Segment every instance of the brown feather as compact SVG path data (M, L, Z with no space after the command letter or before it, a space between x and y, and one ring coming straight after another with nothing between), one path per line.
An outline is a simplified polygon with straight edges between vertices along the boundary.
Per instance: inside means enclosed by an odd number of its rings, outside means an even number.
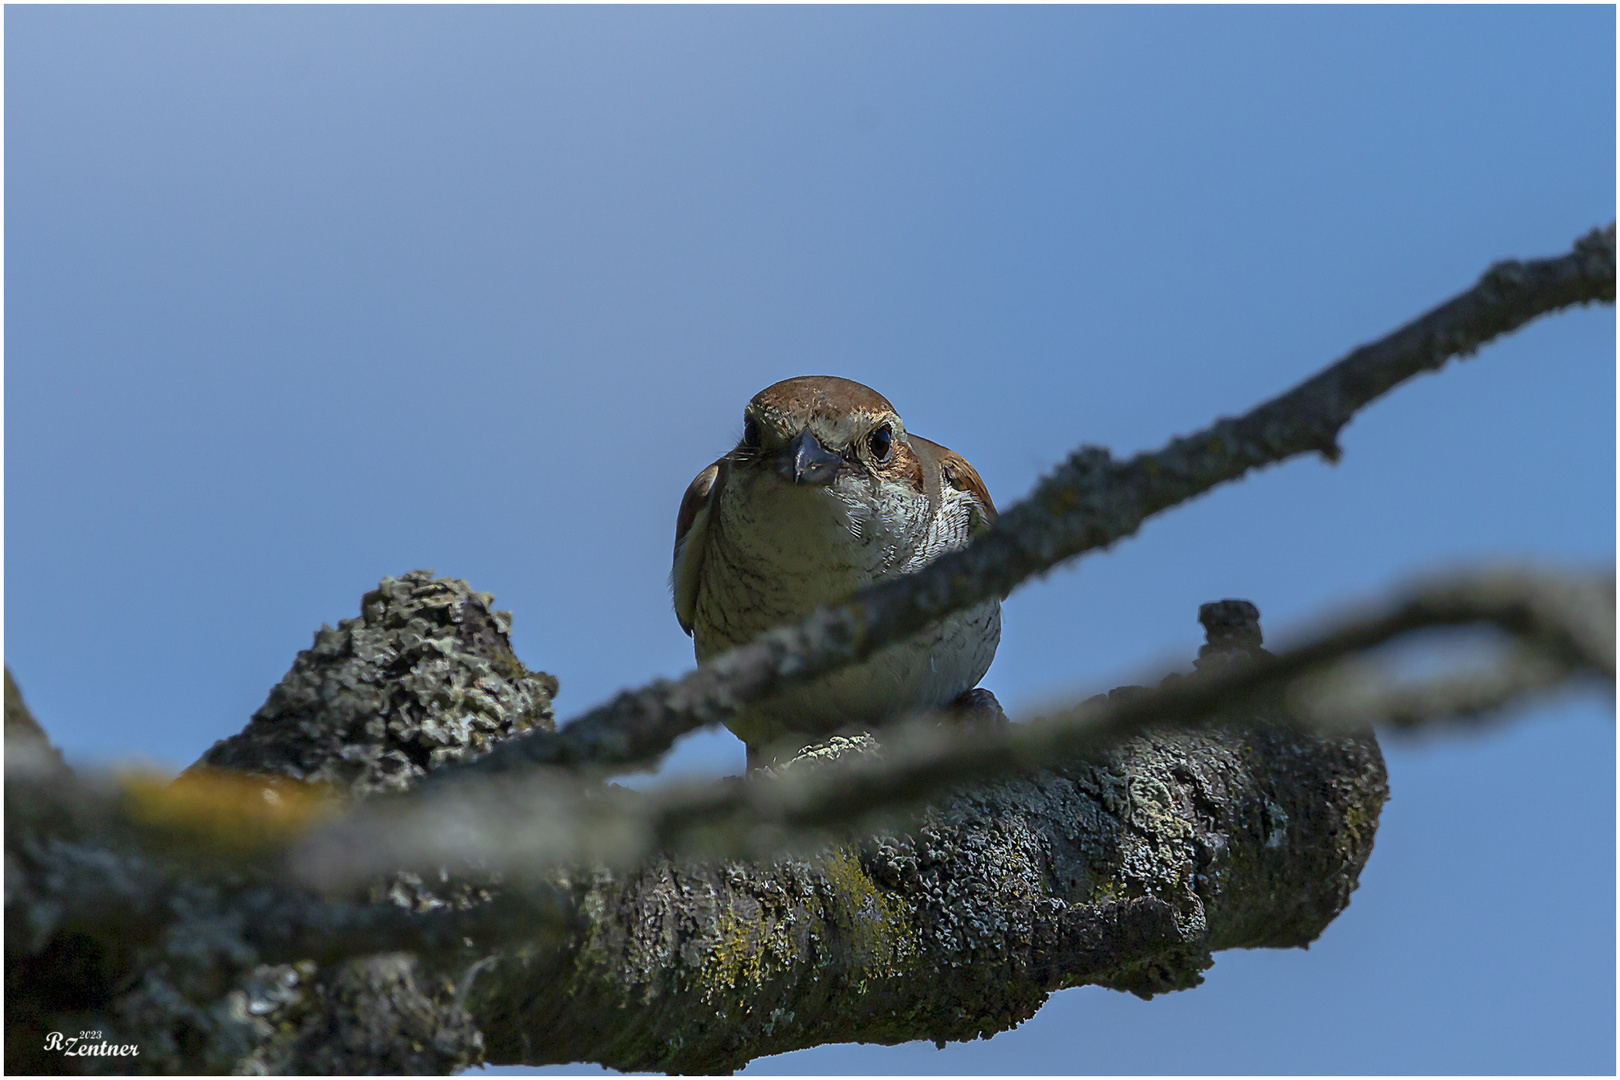
M905 440L896 438L892 456L888 464L879 467L880 472L893 479L906 481L918 492L925 492L925 476L923 464L918 456Z
M807 418L813 415L839 416L854 413L865 413L875 415L894 414L893 406L880 394L863 384L834 376L801 376L778 382L759 392L750 403L755 409L778 415L794 415Z
M976 497L983 507L988 521L994 521L997 516L997 511L984 482L972 465L956 452L922 437L913 434L908 436L914 443L921 442L924 446L940 464L944 481L956 490L970 493Z
M677 617L682 629L690 636L693 631L693 618L702 565L704 533L707 529L708 513L726 458L722 458L696 475L683 497L678 514L671 575L671 585Z
M717 476L722 458L701 471L690 484L683 496L678 515L675 538L675 546L678 552L683 540L700 510L706 507Z

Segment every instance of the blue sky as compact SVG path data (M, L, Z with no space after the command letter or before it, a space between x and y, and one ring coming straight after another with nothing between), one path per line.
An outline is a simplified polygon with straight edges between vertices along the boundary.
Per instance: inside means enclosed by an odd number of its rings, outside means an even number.
M876 386L918 432L965 453L1004 506L1081 441L1134 452L1249 407L1468 285L1495 258L1553 254L1616 213L1613 8L265 8L11 7L5 11L6 660L45 726L75 761L148 759L179 768L243 724L320 624L351 616L379 577L423 566L468 580L514 612L518 654L560 678L562 716L692 661L665 589L675 509L690 476L735 440L748 396L790 374L838 373ZM825 1047L756 1063L751 1072L1613 1071L1615 1064L1615 745L1610 703L1572 698L1483 735L1386 740L1394 795L1354 902L1310 951L1222 953L1203 988L1146 1002L1091 988L1063 992L1023 1028L971 1046ZM1606 565L1615 559L1615 341L1612 309L1559 315L1397 391L1346 429L1342 464L1302 459L1208 495L1011 597L990 686L1012 710L1113 686L1197 652L1199 602L1252 598L1273 635L1328 605L1455 561L1514 557ZM741 746L717 732L678 747L671 769L739 770Z

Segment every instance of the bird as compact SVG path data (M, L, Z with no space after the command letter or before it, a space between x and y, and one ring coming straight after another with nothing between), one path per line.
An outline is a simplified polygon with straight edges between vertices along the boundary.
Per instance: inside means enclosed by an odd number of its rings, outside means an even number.
M858 382L834 376L800 376L769 385L747 402L737 445L697 475L685 492L678 513L670 581L676 615L700 663L871 584L916 571L947 552L964 547L993 523L998 512L980 475L960 454L911 432L887 398ZM968 696L987 672L1000 640L1000 598L993 598L944 618L908 639L883 647L864 661L748 704L727 725L745 743L750 770L844 728L866 728L900 714L938 708Z

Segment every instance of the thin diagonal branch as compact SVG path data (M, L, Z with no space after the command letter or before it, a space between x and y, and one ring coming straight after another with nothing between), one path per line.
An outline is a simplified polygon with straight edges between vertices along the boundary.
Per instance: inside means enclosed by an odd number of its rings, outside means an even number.
M1322 730L1352 730L1370 724L1384 729L1407 730L1436 727L1442 724L1478 723L1499 715L1503 709L1523 699L1567 685L1582 669L1536 648L1521 647L1495 659L1488 667L1472 668L1414 682L1392 680L1352 663L1340 664L1317 678L1301 679L1286 692L1290 709L1312 726Z
M1240 650L1192 677L1170 676L1156 689L1091 699L1052 716L987 732L921 722L900 726L885 735L881 752L767 778L670 789L647 797L624 791L595 792L589 781L558 770L445 787L422 799L404 798L362 806L349 818L317 831L292 860L297 873L323 888L344 887L393 870L467 866L517 873L595 862L629 867L660 851L693 851L709 857L758 857L825 837L826 830L905 808L962 785L1026 774L1118 745L1147 730L1205 725L1239 713L1274 712L1333 735L1384 718L1411 727L1421 706L1437 720L1476 715L1586 673L1614 685L1614 576L1497 569L1453 574L1411 585L1389 600L1344 614L1285 651ZM1324 685L1320 676L1351 656L1415 631L1472 624L1492 625L1511 635L1524 649L1492 679L1445 691L1445 680L1415 687ZM1271 707L1287 698L1289 710Z
M1159 450L1116 463L1105 449L1084 446L1038 484L1032 495L1003 514L993 528L966 549L943 557L917 574L870 587L844 602L821 608L797 625L779 628L704 665L675 682L663 680L621 694L556 732L537 731L505 742L481 759L441 771L440 779L469 769L488 773L532 765L623 765L656 759L686 732L725 722L744 704L863 658L952 612L1009 592L1025 580L1077 555L1131 536L1147 518L1251 471L1310 451L1338 459L1338 433L1355 413L1407 379L1440 366L1547 313L1590 302L1613 303L1615 295L1615 225L1583 236L1563 257L1497 263L1471 288L1377 342L1362 346L1320 373L1240 418L1220 420L1204 431L1172 441Z

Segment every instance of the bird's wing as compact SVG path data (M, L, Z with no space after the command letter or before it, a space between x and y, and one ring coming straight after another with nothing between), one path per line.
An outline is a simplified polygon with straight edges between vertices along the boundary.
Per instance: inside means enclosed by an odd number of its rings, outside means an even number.
M704 541L716 492L720 486L721 471L726 459L722 458L699 473L686 490L680 506L676 527L671 584L677 618L683 630L691 636L704 550Z
M941 445L913 434L907 434L915 450L919 449L939 463L943 481L955 490L973 495L983 516L973 532L981 531L997 518L997 510L983 480L971 464L959 454Z

